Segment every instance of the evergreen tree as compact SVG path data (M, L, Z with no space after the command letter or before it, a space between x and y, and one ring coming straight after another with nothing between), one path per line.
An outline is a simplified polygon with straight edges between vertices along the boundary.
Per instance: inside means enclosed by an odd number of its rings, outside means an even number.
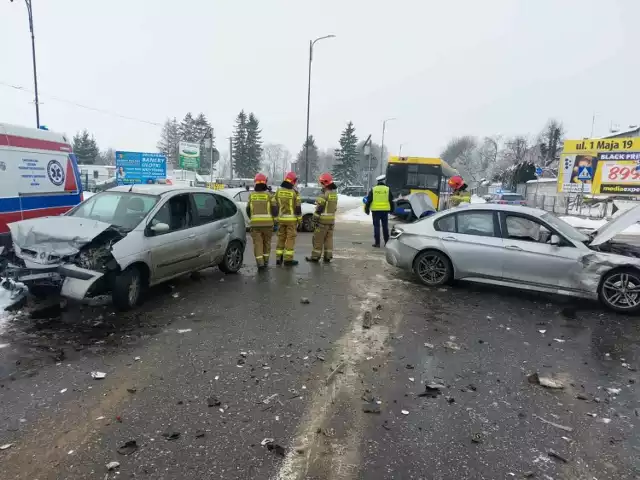
M80 164L94 164L100 153L97 143L94 137L85 129L74 136L73 141L73 150Z
M250 178L252 170L248 159L247 136L247 117L243 109L238 115L236 119L236 124L233 139L233 165L234 173L241 178Z
M210 123L204 114L200 113L194 120L193 125L194 135L196 139L195 141L200 143L200 150L201 154L200 161L200 167L199 171L201 174L205 174L209 173L212 167L211 162L211 150L205 147L205 140L209 135L213 135L213 131ZM215 144L215 138L212 138L213 158L213 163L217 162Z
M179 126L179 135L181 141L192 142L199 142L200 138L198 138L197 133L197 128L192 113L188 112L182 121Z
M313 135L310 135L306 142L304 142L302 148L297 156L297 163L299 178L306 183L310 181L313 183L319 172L319 153ZM308 144L308 178L305 178L306 170L305 162L306 156L306 148Z
M259 171L262 160L262 155L263 151L261 133L259 126L259 121L253 113L250 113L246 125L246 145L248 177L252 177Z
M359 170L359 159L357 146L358 140L355 134L355 129L352 122L349 122L341 135L340 142L340 148L335 151L336 162L334 166L333 175L336 181L342 182L345 186L359 182L358 174Z
M178 164L178 144L180 140L180 126L175 117L172 119L167 119L164 124L161 134L161 137L157 145L158 151L165 154L167 157L167 161L168 165L173 165L175 168Z

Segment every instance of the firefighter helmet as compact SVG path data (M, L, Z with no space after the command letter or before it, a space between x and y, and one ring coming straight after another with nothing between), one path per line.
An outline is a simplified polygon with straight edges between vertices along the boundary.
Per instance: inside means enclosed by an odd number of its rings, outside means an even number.
M462 188L464 184L464 182L461 176L457 175L451 177L448 181L448 185L455 191L456 191Z
M296 184L298 179L296 173L291 171L286 174L284 178L284 181L288 182L294 185Z
M257 173L254 179L254 183L257 185L258 184L266 184L268 180L267 176L262 173Z
M329 173L324 173L320 175L319 179L319 183L323 186L327 186L333 183L333 179L331 174Z

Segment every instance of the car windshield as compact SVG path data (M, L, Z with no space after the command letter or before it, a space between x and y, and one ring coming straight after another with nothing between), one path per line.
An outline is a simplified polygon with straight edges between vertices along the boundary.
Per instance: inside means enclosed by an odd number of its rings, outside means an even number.
M580 242L585 242L589 240L589 237L576 229L564 221L560 219L551 213L547 213L543 215L542 214L541 219L546 222L561 234L573 240Z
M518 194L503 194L502 196L503 200L510 201L517 201L522 200L524 199L522 195Z
M300 189L300 195L303 197L310 197L319 196L321 192L321 188L311 187L305 187Z
M127 230L131 230L137 226L155 206L159 197L151 195L146 195L128 192L104 192L95 195L68 213L69 216L85 218L104 222Z

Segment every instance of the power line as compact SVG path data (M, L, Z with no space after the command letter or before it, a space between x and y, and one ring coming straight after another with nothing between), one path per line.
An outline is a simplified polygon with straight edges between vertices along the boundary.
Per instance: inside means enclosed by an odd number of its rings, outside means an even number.
M58 97L49 95L44 95L49 99L68 104L88 110L129 120L161 127L162 123L155 122L137 118L124 115L111 111L89 106L78 103L73 101ZM31 93L34 93L33 90L20 86L7 83L0 81L0 85L20 91Z

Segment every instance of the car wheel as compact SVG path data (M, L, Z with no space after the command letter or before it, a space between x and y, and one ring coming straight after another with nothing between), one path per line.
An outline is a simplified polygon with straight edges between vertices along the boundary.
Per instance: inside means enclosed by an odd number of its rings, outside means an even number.
M600 301L608 308L615 311L623 313L637 313L640 309L640 272L634 269L627 268L612 271L606 274L601 281L598 292Z
M132 309L139 304L142 295L143 287L143 276L139 268L135 266L131 266L116 276L112 291L112 300L114 305L118 310L125 311Z
M243 262L244 249L241 243L237 241L234 241L229 244L225 253L222 261L219 265L220 270L225 273L229 274L238 272L242 266Z
M306 232L312 232L314 229L313 218L314 217L310 214L307 215L302 218L301 231Z
M451 282L453 275L453 269L450 261L448 257L442 253L434 250L429 250L418 255L414 262L414 271L422 282L426 285L434 287L443 285Z

